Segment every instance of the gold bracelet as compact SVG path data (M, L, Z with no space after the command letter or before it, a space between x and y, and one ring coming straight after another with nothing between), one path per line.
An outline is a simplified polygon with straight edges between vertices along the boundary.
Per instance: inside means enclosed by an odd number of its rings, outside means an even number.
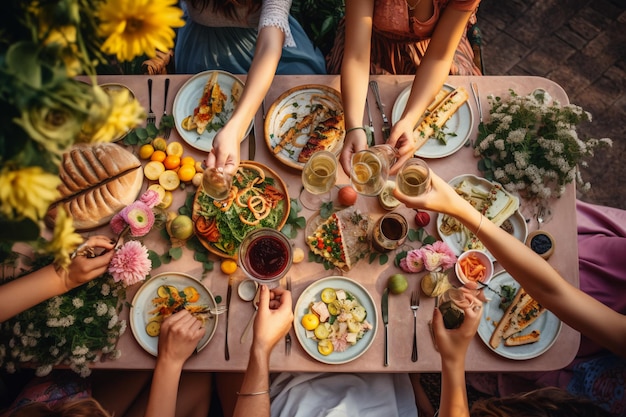
M481 216L480 219L479 224L477 229L475 233L474 233L476 237L478 237L478 233L480 232L483 220L483 216L484 217L481 213L480 216Z
M237 392L235 393L239 396L255 396L260 395L267 394L271 393L269 389L266 390L257 392L247 393L243 393Z
M346 130L346 135L350 132L354 130L363 130L367 135L367 129L363 126L355 126L357 127L353 127Z

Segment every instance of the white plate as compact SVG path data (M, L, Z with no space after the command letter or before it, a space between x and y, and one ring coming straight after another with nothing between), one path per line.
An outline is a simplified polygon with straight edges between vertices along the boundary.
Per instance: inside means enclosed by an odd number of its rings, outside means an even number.
M442 240L447 243L458 257L463 252L463 248L465 241L465 234L462 232L457 232L450 235L445 235L439 231L445 215L440 212L437 217L437 232ZM528 235L528 228L524 217L518 208L508 219L511 223L513 230L511 234L521 242L525 242ZM464 180L469 180L477 186L482 186L485 190L489 190L493 186L491 182L483 178L468 174L455 177L448 182L453 187L455 187ZM497 261L488 250L484 250L493 261ZM503 190L501 190L508 195L513 196L509 193Z
M234 84L238 84L243 88L244 84L232 74L224 71L215 71L211 70L196 74L188 80L180 89L177 93L174 101L172 113L175 121L176 128L181 137L191 146L200 150L208 152L212 149L212 144L217 131L211 131L207 128L201 135L198 135L195 129L191 130L187 130L182 127L182 121L188 116L193 115L194 110L198 105L199 101L202 96L204 88L209 78L213 72L218 72L218 82L222 91L227 97L223 112L227 112L227 119L229 119L234 109L234 105L231 99L231 90ZM253 125L252 121L243 138L247 137Z
M148 313L155 308L152 303L152 299L157 297L157 289L162 285L171 285L182 291L186 286L192 286L196 288L200 295L200 299L193 305L206 305L210 308L216 308L216 303L214 298L210 291L199 281L191 276L182 273L174 272L169 272L156 275L144 283L137 292L133 299L130 311L130 326L133 334L138 343L150 354L157 356L158 350L158 337L152 337L147 334L145 328L147 323L153 315ZM197 350L198 352L206 346L213 336L217 327L217 316L213 315L209 315L209 319L205 323L206 333L198 343Z
M323 104L331 110L343 114L343 108L340 93L333 88L323 85L310 84L294 87L281 94L271 106L268 111L265 121L265 141L272 154L280 161L286 165L297 169L302 170L305 164L298 161L299 154L309 138L309 130L305 129L294 139L293 144L286 146L276 153L273 151L280 142L280 136L286 132L299 121L309 114L312 104ZM328 150L337 154L342 150L343 138ZM328 117L328 112L322 112L323 116ZM294 118L289 116L294 113L298 115ZM315 122L311 126L312 130L315 126Z
M456 133L456 136L447 136L448 141L446 145L441 144L438 140L431 138L415 153L415 156L423 158L442 158L453 154L459 150L467 141L472 130L474 117L471 108L466 101L451 117L443 127L443 131L447 134ZM400 119L405 108L411 91L410 85L400 93L395 102L392 111L392 123L395 124ZM455 88L447 84L442 87L448 91L453 91Z
M494 322L498 322L505 312L499 308L500 298L493 293L488 295L492 299L485 304L484 313L479 324L478 331L479 336L488 347L500 355L509 359L522 360L530 359L539 356L549 349L555 342L561 328L561 322L554 314L549 311L545 311L538 319L522 332L522 334L527 334L534 330L539 330L541 334L540 340L536 343L519 346L507 347L503 342L495 349L491 348L489 342L495 328ZM501 285L509 285L519 289L520 286L508 272L503 271L493 277L488 285L495 290L499 290Z
M295 333L301 345L308 354L315 359L323 363L330 364L341 364L349 362L359 357L366 352L373 342L375 338L377 330L378 316L376 306L371 296L365 288L351 279L339 276L332 276L315 281L303 291L298 300L295 307L295 316L294 323ZM317 345L317 341L307 338L305 329L301 324L301 318L309 311L309 304L315 300L319 302L321 292L324 288L343 289L355 296L359 302L365 309L367 313L366 318L373 328L364 334L363 338L358 341L355 345L351 346L342 352L334 352L327 356L322 355L318 352Z

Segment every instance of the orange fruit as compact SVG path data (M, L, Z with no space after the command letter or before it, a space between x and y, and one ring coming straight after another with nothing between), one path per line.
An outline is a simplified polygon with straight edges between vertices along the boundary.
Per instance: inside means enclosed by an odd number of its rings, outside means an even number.
M170 170L174 170L180 166L180 164L181 160L179 156L173 155L167 155L164 160L163 162L166 169Z
M152 144L153 147L157 150L164 151L165 153L167 146L167 142L164 138L160 137L156 137L158 138L153 139Z
M227 275L231 275L236 271L238 267L237 262L231 259L226 259L221 262L221 263L220 267L222 272Z
M196 162L194 158L190 156L186 156L181 159L181 165L191 165L195 167L195 164Z
M166 170L162 162L156 161L149 161L144 168L144 174L147 179L151 180L155 180L159 179L160 175Z
M153 146L150 144L145 144L140 147L138 154L141 159L150 159L155 150Z
M180 157L182 157L184 149L183 148L182 144L179 142L174 141L174 142L169 143L166 148L166 152L168 155L172 155Z
M160 150L155 150L152 154L150 158L151 162L152 161L164 162L167 156L165 152Z
M180 180L176 172L172 170L166 170L160 174L158 178L160 185L167 191L171 191L177 188L180 184Z
M196 173L195 167L191 165L183 165L179 168L178 173L179 179L184 182L186 182L191 181Z

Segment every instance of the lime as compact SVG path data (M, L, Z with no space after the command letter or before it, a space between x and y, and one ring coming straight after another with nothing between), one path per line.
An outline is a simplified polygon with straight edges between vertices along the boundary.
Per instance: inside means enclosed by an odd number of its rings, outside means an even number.
M394 294L400 294L404 292L408 287L408 282L406 278L403 274L394 274L389 277L387 286L390 292Z
M179 215L174 219L173 219L170 225L170 230L173 237L180 240L187 240L193 235L194 231L194 225L192 220L189 216L185 215Z

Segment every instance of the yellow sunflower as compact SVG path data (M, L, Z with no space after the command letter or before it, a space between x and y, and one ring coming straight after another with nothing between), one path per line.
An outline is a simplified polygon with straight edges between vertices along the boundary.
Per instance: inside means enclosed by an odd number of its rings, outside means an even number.
M131 96L129 90L110 90L109 94L111 102L111 111L105 123L95 132L91 138L91 142L107 142L118 139L143 122L146 116L146 113L141 105L135 98Z
M64 269L68 268L71 262L70 254L83 242L82 236L75 232L72 217L68 215L63 206L60 206L55 221L55 225L52 239L47 245L45 249L46 252L54 254L54 260L55 264Z
M129 61L138 56L145 54L151 58L156 55L156 50L166 51L174 46L175 31L171 28L183 26L185 22L182 18L183 13L181 9L175 6L178 0L109 0L99 8L98 15L101 22L99 28L100 34L105 40L101 48L106 54L116 55L120 61Z
M35 166L14 170L5 170L0 173L0 213L10 219L18 219L24 217L29 218L36 222L43 218L47 210L49 205L59 197L57 187L61 181L57 175L52 174L45 172L40 166Z

